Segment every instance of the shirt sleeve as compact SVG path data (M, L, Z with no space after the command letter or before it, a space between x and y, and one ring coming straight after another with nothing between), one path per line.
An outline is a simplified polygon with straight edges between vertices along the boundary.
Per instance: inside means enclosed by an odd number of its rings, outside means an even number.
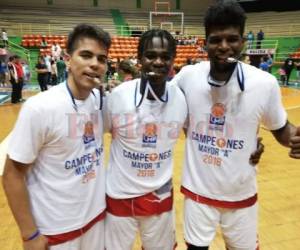
M282 103L281 96L280 88L275 79L273 83L272 82L272 87L269 92L269 96L267 102L265 106L262 122L269 130L277 130L281 128L286 124L287 120L287 114L284 108Z
M173 84L178 87L181 88L180 83L181 85L181 77L184 70L184 68L182 68L173 78L171 81L171 84Z
M45 122L46 124L45 117L42 117L40 113L25 103L20 111L19 116L16 123L11 136L8 148L8 154L11 159L20 163L29 164L35 161L41 148L44 143Z

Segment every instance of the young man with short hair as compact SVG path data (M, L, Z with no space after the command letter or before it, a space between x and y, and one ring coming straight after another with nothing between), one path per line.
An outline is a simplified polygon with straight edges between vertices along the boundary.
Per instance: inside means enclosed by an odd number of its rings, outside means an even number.
M257 229L257 204L256 167L249 163L249 157L257 145L257 136L260 120L269 129L277 140L283 145L291 148L290 156L294 158L300 158L300 127L297 128L288 122L286 113L282 105L280 90L276 78L268 73L246 64L238 60L244 45L244 40L243 36L246 17L244 11L237 3L230 2L216 5L209 8L206 13L204 20L209 61L185 67L181 70L174 80L184 93L188 104L189 116L183 177L181 191L185 196L184 229L185 240L188 244L188 250L204 250L208 248L215 235L217 226L220 225L223 234L227 250L253 250L258 249Z
M69 249L80 250L104 250L104 221L106 204L105 199L105 175L103 163L103 140L102 99L98 90L94 89L106 72L107 55L111 42L109 35L98 27L86 24L82 24L75 27L69 36L67 47L69 76L67 81L35 96L28 99L24 104L12 133L3 178L3 183L9 204L20 230L25 250L65 250Z

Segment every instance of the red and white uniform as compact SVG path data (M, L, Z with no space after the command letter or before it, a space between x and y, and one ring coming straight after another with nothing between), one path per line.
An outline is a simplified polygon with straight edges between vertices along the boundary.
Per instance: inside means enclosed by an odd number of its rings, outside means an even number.
M97 90L85 100L81 101L75 100L78 111L76 112L65 83L63 83L29 99L24 104L12 134L8 150L9 157L18 162L32 165L27 174L27 184L33 216L38 227L42 234L48 235L50 244L59 244L77 237L103 219L106 206L105 197L105 169L103 165L103 125L102 112L99 112L99 94ZM103 237L99 236L102 241L96 248L91 247L85 249L103 249Z
M215 87L208 84L210 68L210 62L202 62L195 65L184 67L175 77L174 81L183 91L187 101L189 112L189 120L182 185L182 191L186 197L198 203L204 204L218 208L232 209L245 208L254 205L256 201L256 168L249 163L250 155L256 150L258 128L261 122L270 130L276 130L283 127L287 120L287 115L282 105L279 86L275 77L252 66L242 63L236 68L227 84L221 87ZM239 85L238 78L245 88L243 92ZM205 245L205 242L196 242L195 245ZM189 243L194 244L189 240L186 234L186 239Z
M150 100L140 95L140 78L119 85L107 98L107 123L112 135L112 140L107 175L106 186L108 210L106 240L106 249L131 249L136 232L139 228L146 237L152 237L153 241L142 237L144 249L153 249L161 244L162 249L171 249L175 243L172 211L172 189L173 149L187 115L187 107L183 94L177 86L167 83L165 92L160 100ZM122 227L133 237L132 241L122 231ZM148 226L142 226L148 223L152 219L158 222L152 223L152 228ZM147 236L147 230L155 232L154 236ZM158 242L160 236L168 242ZM171 226L162 228L161 222ZM142 224L139 227L137 221ZM158 216L162 217L159 221Z

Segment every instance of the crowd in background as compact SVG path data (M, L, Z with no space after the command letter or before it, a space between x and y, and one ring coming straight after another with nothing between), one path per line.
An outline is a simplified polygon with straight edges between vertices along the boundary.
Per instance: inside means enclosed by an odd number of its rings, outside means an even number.
M38 61L35 67L37 74L38 83L39 83L41 91L45 91L48 87L46 86L51 85L55 85L62 82L66 79L67 75L67 68L64 60L62 56L60 55L57 57L52 56L52 58L49 54L44 56L39 56Z
M52 86L62 82L67 78L68 73L63 51L59 44L54 42L51 48L51 54L40 55L35 66L35 70L37 74L37 78L41 91L47 90L48 86ZM21 60L16 54L10 57L8 62L0 58L0 87L12 87L12 103L16 103L22 101L22 96L21 94L24 83L29 82L31 76L29 66L25 60ZM122 82L131 80L140 77L140 65L134 55L131 55L123 60L112 58L108 60L108 69L105 81L105 88L110 91L114 87ZM278 71L281 84L285 86L289 84L289 79L292 71L295 67L297 73L297 77L300 81L300 63L288 57ZM199 39L197 36L187 36L175 35L176 45L193 45L198 46L200 52L205 52L205 47L203 43L203 39ZM264 32L260 30L255 37L254 33L250 30L246 35L247 45L247 49L260 49L262 41L265 37ZM273 60L272 55L269 54L261 57L261 61L258 67L262 70L272 73ZM6 30L2 27L2 48L8 48L8 36ZM179 72L182 66L174 64L169 75L169 79L173 78L175 74ZM196 59L186 58L185 65L198 63L203 59ZM252 64L249 56L244 56L244 63ZM44 37L41 42L41 47L47 47L47 42ZM253 44L256 40L256 46Z
M12 103L16 103L24 101L22 97L22 91L24 83L25 78L29 77L28 76L28 68L29 67L25 66L25 61L21 62L21 58L17 55L15 55L10 57L9 56L9 60L7 64L7 75L12 87L11 101Z
M255 39L255 37L254 33L250 30L247 34L246 36L247 44L247 48L250 49L255 49L254 43ZM264 41L265 37L264 33L261 28L260 31L257 33L256 38L256 49L261 49L261 44L263 39Z

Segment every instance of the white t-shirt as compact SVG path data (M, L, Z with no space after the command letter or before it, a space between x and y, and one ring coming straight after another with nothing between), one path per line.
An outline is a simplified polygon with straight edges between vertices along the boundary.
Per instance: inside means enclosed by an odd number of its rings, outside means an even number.
M8 39L7 33L3 31L2 32L2 40L7 41Z
M44 58L47 69L47 71L51 73L51 57L48 55L47 54Z
M241 63L241 70L235 70L228 83L222 87L213 87L207 83L210 67L210 62L202 62L195 65L184 67L175 77L173 82L179 86L185 94L189 111L189 120L182 185L192 192L211 199L226 201L238 201L246 199L256 194L256 168L249 164L250 155L256 150L258 129L261 121L269 130L276 130L284 126L287 120L287 115L282 105L280 90L275 77L252 66ZM241 90L238 83L238 75L241 80L243 71L245 90Z
M145 98L137 108L142 98L140 91L140 78L120 84L107 98L107 120L108 126L112 134L112 140L110 152L110 156L107 173L106 188L107 194L111 197L117 199L134 198L154 191L160 188L172 178L173 160L173 148L187 116L187 108L185 99L183 94L177 86L167 83L165 92L162 98L165 102L156 100L152 101Z
M8 149L9 158L19 162L32 165L28 172L27 179L27 186L30 198L32 212L38 227L43 234L53 235L71 231L81 228L106 209L105 196L105 170L103 164L103 123L102 114L99 110L100 97L98 91L94 90L95 95L91 94L86 100L80 101L74 100L79 111L76 112L65 83L61 83L47 91L30 98L24 104L12 133L11 139Z
M56 58L56 57L60 57L61 53L61 48L59 44L54 45L56 44L52 45L51 49L52 53L52 56Z

